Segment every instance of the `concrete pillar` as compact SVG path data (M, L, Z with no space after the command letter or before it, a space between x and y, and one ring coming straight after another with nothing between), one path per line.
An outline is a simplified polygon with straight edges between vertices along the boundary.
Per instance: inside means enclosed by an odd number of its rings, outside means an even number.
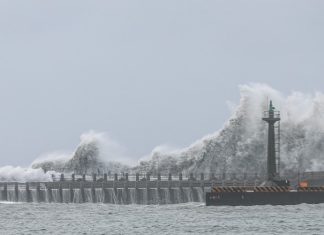
M63 191L61 183L59 186L59 202L62 203L63 201Z
M64 174L61 174L60 179L60 181L64 181Z
M222 180L225 180L226 178L226 173L224 172L222 176Z
M179 190L180 194L179 203L181 203L185 202L184 192L181 181L179 185Z
M106 189L105 190L104 182L102 185L103 199L103 203L108 203L108 193Z
M127 181L129 180L129 176L127 172L125 175L126 182Z
M96 196L95 187L93 183L91 189L92 202L95 203L96 203Z
M18 183L15 183L14 188L15 195L15 199L13 199L17 202L18 202L19 196Z
M204 181L204 173L201 173L201 175L200 180L203 181Z
M4 183L4 188L2 193L3 195L2 196L2 200L7 201L8 200L7 195L7 183Z
M118 181L118 174L115 173L114 176L114 181Z
M104 177L104 182L107 182L107 174L105 172Z
M36 186L36 194L37 202L41 202L45 201L43 197L42 196L40 188L40 184L38 183Z
M147 181L150 181L150 174L148 173L147 172L146 177Z
M172 174L170 172L168 175L168 181L172 181Z
M85 198L84 183L82 182L80 182L80 189L81 199L83 203L85 202Z
M135 200L136 204L141 204L140 196L140 192L136 181L135 183Z
M139 181L139 177L140 179L139 173L136 173L136 181Z
M76 181L75 180L75 174L72 174L72 182Z
M116 204L119 204L120 203L118 199L118 191L116 182L118 181L114 181L113 186L113 192L117 201L116 200Z
M162 174L158 173L157 178L158 181L161 181L161 175Z
M151 201L150 187L149 182L148 180L146 183L146 192L147 196L145 197L147 197L147 201L146 204L149 205Z
M86 175L84 173L82 176L82 181L85 182L86 180Z
M93 182L96 182L96 176L95 172L92 176L93 180Z
M211 173L210 178L212 180L216 179L215 178L215 173Z
M48 188L46 188L47 194L47 198L49 199L47 199L50 204L53 200L52 191L52 189L50 187Z
M190 173L189 180L194 180L194 176L193 173Z
M179 173L179 181L182 181L183 177L182 178L182 173Z
M74 191L73 186L71 183L69 186L69 197L70 195L69 201L72 203L74 200Z
M130 204L130 194L128 186L128 174L126 173L127 180L125 181L124 186L124 194L126 194L122 196L124 196L124 203L126 204Z
M32 198L31 193L29 186L29 184L27 181L25 184L26 190L25 188L26 192L26 201L28 202L32 202Z

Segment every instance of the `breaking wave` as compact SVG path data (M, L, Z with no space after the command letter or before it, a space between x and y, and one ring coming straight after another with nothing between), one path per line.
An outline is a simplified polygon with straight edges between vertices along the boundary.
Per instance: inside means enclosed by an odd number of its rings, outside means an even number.
M293 92L287 96L272 88L267 85L261 84L251 84L239 86L241 96L240 101L229 120L222 129L199 140L187 148L178 150L167 152L156 149L152 152L150 161L142 161L138 168L146 171L155 172L171 172L175 173L179 172L208 173L234 173L238 174L249 173L257 173L261 174L265 172L266 164L267 125L262 120L263 111L267 109L269 99L273 100L277 110L281 110L281 172L287 173L320 170L324 170L324 94L320 93L310 94L306 94L299 92Z
M32 163L30 169L4 167L0 169L0 180L9 179L15 179L13 174L7 172L23 171L19 180L40 179L48 179L48 171L65 172L73 172L81 174L85 174L109 172L114 173L129 172L172 173L208 173L223 174L234 173L238 174L249 173L265 173L266 163L267 124L262 121L263 110L267 110L268 103L271 98L277 110L281 110L281 162L280 169L283 173L324 170L324 94L319 92L312 94L307 94L296 92L286 95L264 84L248 84L239 87L241 97L239 103L231 107L233 112L227 123L219 131L206 136L184 149L177 149L166 146L158 146L147 156L134 164L134 159L126 157L126 150L104 133L88 132L81 136L81 142L73 153L56 153L48 154L37 159Z
M53 173L56 177L58 177L58 173L53 171L49 171L45 173L42 169L36 169L19 167L7 166L3 166L5 167L0 167L0 183L1 181L12 182L43 182L52 181L52 177Z
M119 173L127 170L132 162L129 158L126 157L126 151L116 142L112 140L109 136L104 133L100 133L92 131L82 134L80 138L80 144L72 154L62 154L52 153L35 160L32 164L32 168L42 168L44 171L53 170L60 172L64 172L80 174L91 174L95 173L100 174L107 172Z

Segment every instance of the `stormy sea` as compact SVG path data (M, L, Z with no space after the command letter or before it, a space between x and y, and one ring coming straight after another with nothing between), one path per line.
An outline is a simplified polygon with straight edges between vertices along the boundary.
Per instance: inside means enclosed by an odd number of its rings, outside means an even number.
M220 234L323 234L324 228L324 205L308 205L304 204L293 206L266 206L232 207L227 206L219 207L207 207L201 203L189 203L173 205L152 206L132 205L92 204L93 203L78 204L18 203L0 203L0 228L1 234L107 234Z

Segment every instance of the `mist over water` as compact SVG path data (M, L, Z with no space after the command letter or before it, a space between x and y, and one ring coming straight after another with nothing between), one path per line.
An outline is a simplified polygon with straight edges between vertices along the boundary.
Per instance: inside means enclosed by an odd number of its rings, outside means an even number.
M261 84L240 85L240 100L238 104L230 106L233 111L231 116L221 129L212 134L206 136L184 149L177 149L162 145L155 148L150 155L140 159L137 163L133 158L128 157L126 149L105 134L92 131L83 134L79 145L73 153L52 153L37 159L31 164L32 168L22 168L6 167L0 168L0 181L11 180L16 180L13 175L20 175L18 180L49 180L49 173L44 173L40 168L46 171L90 173L138 171L155 173L160 172L165 174L170 172L176 174L180 172L187 173L235 173L239 174L246 173L265 173L266 161L267 124L262 121L263 111L268 109L269 100L272 100L276 110L281 111L281 172L287 173L292 172L315 171L324 170L324 94L319 92L312 94L307 94L300 92L293 92L289 95L285 95L267 85Z

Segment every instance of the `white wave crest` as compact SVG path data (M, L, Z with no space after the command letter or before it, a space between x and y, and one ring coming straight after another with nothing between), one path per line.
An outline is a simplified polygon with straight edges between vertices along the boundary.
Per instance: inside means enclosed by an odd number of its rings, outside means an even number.
M41 169L36 169L19 167L7 166L3 166L5 167L0 167L0 181L4 182L43 182L52 181L52 177L53 173L57 178L58 174L57 172L52 171L44 173L45 172Z

